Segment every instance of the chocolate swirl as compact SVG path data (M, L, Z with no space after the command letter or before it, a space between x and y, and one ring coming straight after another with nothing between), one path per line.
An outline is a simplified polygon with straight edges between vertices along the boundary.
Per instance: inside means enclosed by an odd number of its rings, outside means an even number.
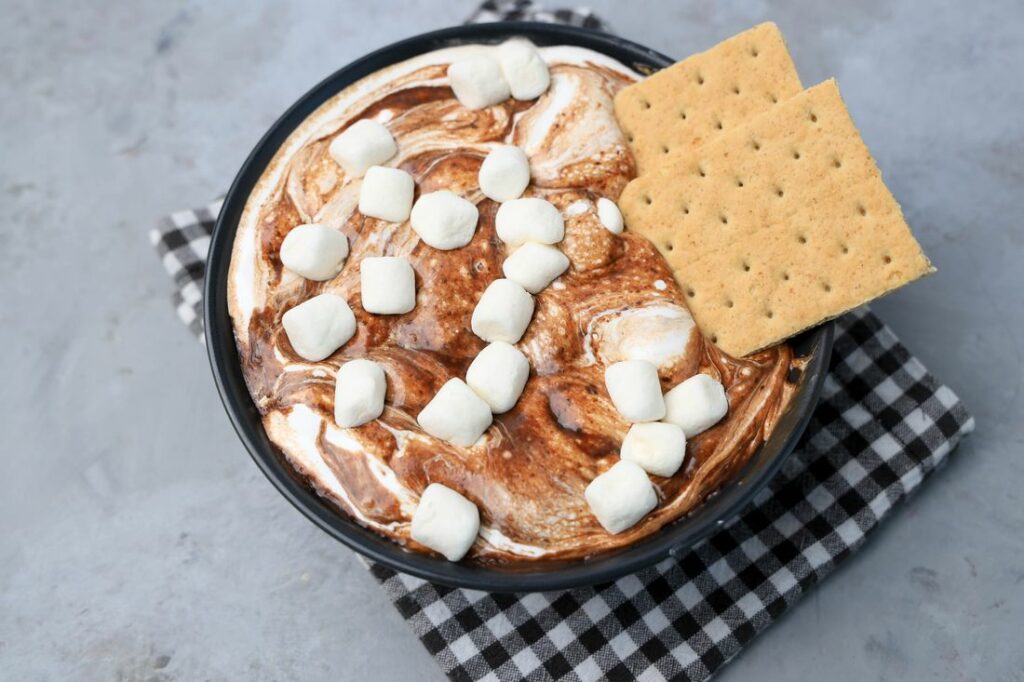
M740 360L725 356L696 332L683 295L656 249L640 236L610 234L598 221L594 204L599 196L616 197L634 173L634 162L612 114L612 95L638 76L607 58L579 48L546 48L553 84L542 98L471 111L456 102L444 76L448 62L466 47L432 53L364 79L325 104L284 145L250 199L236 239L231 276L231 309L246 381L271 438L311 484L359 522L414 549L427 551L409 539L409 523L420 491L430 482L444 483L478 504L483 527L469 559L482 562L583 557L630 544L691 510L736 473L769 434L794 390L785 377L796 361L784 344ZM494 232L496 205L477 188L477 171L491 144L512 142L527 150L534 178L526 194L552 201L566 217L566 237L560 246L572 261L568 272L536 297L536 314L519 346L531 361L532 375L515 409L497 417L480 444L462 449L428 436L418 428L414 418L447 379L462 375L485 344L468 330L471 313L484 288L499 276L508 250ZM603 371L608 363L639 356L657 363L666 390L700 370L722 380L731 406L727 419L689 442L685 467L672 478L652 477L661 497L657 509L631 529L615 537L605 532L590 513L582 493L590 481L617 461L619 447L629 425L615 411L604 388ZM415 176L418 194L448 188L478 204L480 224L470 245L454 251L438 251L420 242L407 223L395 225L362 216L356 210L359 182L346 177L326 153L331 138L353 121L369 115L387 123L401 148L393 163ZM359 323L353 339L326 361L312 364L295 355L280 325L281 314L294 305L326 290L348 299ZM295 224L315 221L340 228L349 238L352 251L342 272L330 282L309 282L283 270L277 255L282 238ZM382 363L389 379L383 417L356 429L342 430L333 423L334 374L341 363L360 356ZM417 308L400 316L370 316L360 306L359 262L372 255L405 255L417 273Z

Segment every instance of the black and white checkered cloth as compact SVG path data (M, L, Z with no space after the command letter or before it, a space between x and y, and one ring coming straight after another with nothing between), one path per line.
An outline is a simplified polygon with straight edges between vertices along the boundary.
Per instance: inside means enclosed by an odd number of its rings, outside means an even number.
M222 198L200 208L181 210L163 218L156 227L150 231L150 241L157 250L165 268L174 281L175 288L171 300L180 319L200 341L204 341L203 300L203 285L205 277L205 262L216 220L223 202Z
M464 23L482 23L500 21L531 21L566 24L606 32L611 32L603 21L587 8L546 10L541 6L529 0L486 0Z
M556 593L500 595L436 586L377 565L371 570L429 651L453 680L664 680L705 680L858 548L895 506L946 460L962 436L973 430L973 420L951 389L938 383L877 317L863 309L840 318L830 368L820 402L802 440L780 474L735 521L692 550L610 584Z
M564 592L505 595L442 587L373 564L370 570L446 674L453 680L706 680L861 545L882 520L944 462L975 423L953 391L938 382L877 317L864 308L839 319L830 370L820 402L802 440L780 474L739 517L692 550L612 583ZM220 201L200 209L179 212L163 220L151 238L176 285L174 300L179 316L197 336L202 336L202 284L207 247ZM603 29L601 21L584 11L544 12L530 2L486 2L471 20L488 21L505 17L556 20Z

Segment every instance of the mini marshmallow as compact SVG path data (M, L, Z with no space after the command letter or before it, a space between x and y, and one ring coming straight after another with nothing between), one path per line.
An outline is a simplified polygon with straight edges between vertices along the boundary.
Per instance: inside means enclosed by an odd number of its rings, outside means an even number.
M345 343L354 335L356 328L356 319L346 300L334 294L324 293L307 300L286 311L282 317L282 324L290 344L299 356L311 362L315 362L325 359Z
M665 404L662 394L657 368L654 364L645 360L626 360L608 366L605 371L606 386L614 405L624 419L631 422L643 422L656 421L665 416Z
M334 413L336 423L345 429L362 425L379 417L383 413L386 388L386 377L382 367L378 363L364 359L356 359L344 363L339 369L336 375L335 408Z
M532 296L520 285L508 279L498 279L491 283L484 292L474 309L471 320L472 331L479 337L489 342L500 341L515 343L520 340L531 320L534 310L534 302Z
M537 198L519 198L502 203L496 214L495 221L496 230L500 239L506 243L514 246L530 241L551 244L559 242L564 238L564 220L557 207L547 201Z
M397 145L392 135L385 126L372 119L363 119L354 123L334 139L329 146L329 154L348 174L357 177L362 177L371 166L383 164L397 153Z
M401 169L378 166L373 166L367 170L360 189L358 211L364 215L392 222L403 222L409 218L414 192L414 180L410 174Z
M507 343L498 341L490 344L479 353L469 366L466 377L466 382L471 389L489 405L492 412L498 414L508 411L515 405L521 395L529 376L530 366L526 356L515 347Z
M412 209L411 216L411 225L414 230L425 243L437 249L448 250L463 247L471 241L475 233L479 216L479 212L475 204L450 191L444 190L425 194L419 197Z
M466 554L478 535L480 522L478 509L472 502L457 492L439 483L432 483L424 491L420 498L419 504L413 516L410 534L413 540L443 555L450 561L458 561Z
M674 424L659 422L633 424L628 432L621 446L620 455L622 460L634 462L647 472L658 476L669 477L675 474L682 464L685 454L686 440L682 429Z
M502 269L507 278L519 284L531 294L537 294L568 269L570 263L568 257L555 247L532 242L528 242L522 245L503 262Z
M585 489L585 498L591 510L601 525L611 534L617 534L631 527L657 506L657 494L653 485L642 468L633 462L621 460L604 473L595 478Z
M367 312L377 314L399 314L406 313L414 309L416 301L415 274L409 262L403 257L368 257L363 259L360 265L361 289L361 298L362 306Z
M435 437L463 447L469 447L475 443L492 423L492 413L489 405L481 398L462 380L454 378L446 382L419 414L416 421L425 432Z
M521 148L511 145L502 145L494 148L483 161L478 174L479 186L484 195L497 202L503 202L519 198L530 182L530 171L528 158Z
M624 221L621 212L616 203L606 198L602 197L597 200L597 211L599 220L605 228L614 234L622 234L624 227Z
M485 55L475 55L453 62L449 67L447 72L453 92L461 104L469 109L480 109L497 104L509 98L510 90L497 61Z
M510 40L500 45L497 51L500 65L513 97L519 100L529 100L538 97L549 89L550 75L547 65L534 45L526 40Z
M281 245L280 258L283 265L289 270L307 279L315 281L327 281L336 276L341 270L347 257L349 249L347 237L339 231L320 224L297 225L287 233Z
M586 199L579 199L568 206L565 211L565 217L574 217L586 213L592 206L591 202Z
M720 382L705 374L699 373L683 381L665 394L666 413L664 420L681 427L687 438L691 438L703 432L718 422L727 414L729 407L728 399L724 387Z

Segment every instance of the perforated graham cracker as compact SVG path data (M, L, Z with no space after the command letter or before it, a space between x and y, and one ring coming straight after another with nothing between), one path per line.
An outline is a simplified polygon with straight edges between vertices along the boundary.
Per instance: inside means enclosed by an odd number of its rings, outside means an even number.
M615 114L632 148L640 175L656 168L665 160L677 155L688 156L693 149L802 90L802 86L781 34L774 23L768 22L754 27L729 39L702 53L696 54L620 91L615 98Z
M835 82L831 79L792 98L697 149L691 157L635 179L627 187L619 201L628 228L651 239L671 265L688 298L688 304L701 330L729 355L741 356L768 346L862 304L934 270L919 247L845 107Z

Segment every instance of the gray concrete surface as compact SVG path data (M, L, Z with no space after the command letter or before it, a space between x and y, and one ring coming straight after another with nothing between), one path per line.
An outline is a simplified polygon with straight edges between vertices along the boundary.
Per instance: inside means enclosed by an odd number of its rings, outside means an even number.
M169 284L149 247L145 232L158 215L221 193L259 135L289 103L327 73L373 47L463 18L474 2L143 2L99 3L2 1L0 5L0 315L4 352L0 357L0 678L13 680L440 679L439 672L352 554L315 529L276 494L247 458L222 413L201 349L179 324L168 303ZM781 24L806 83L835 75L894 192L941 272L880 303L876 308L938 375L959 391L977 417L978 431L957 455L859 554L723 671L721 680L1020 680L1024 666L1024 526L1021 332L1024 328L1024 191L1024 7L1014 0L983 2L900 0L851 3L679 2L620 3L592 2L623 34L674 55L685 55L768 17Z

